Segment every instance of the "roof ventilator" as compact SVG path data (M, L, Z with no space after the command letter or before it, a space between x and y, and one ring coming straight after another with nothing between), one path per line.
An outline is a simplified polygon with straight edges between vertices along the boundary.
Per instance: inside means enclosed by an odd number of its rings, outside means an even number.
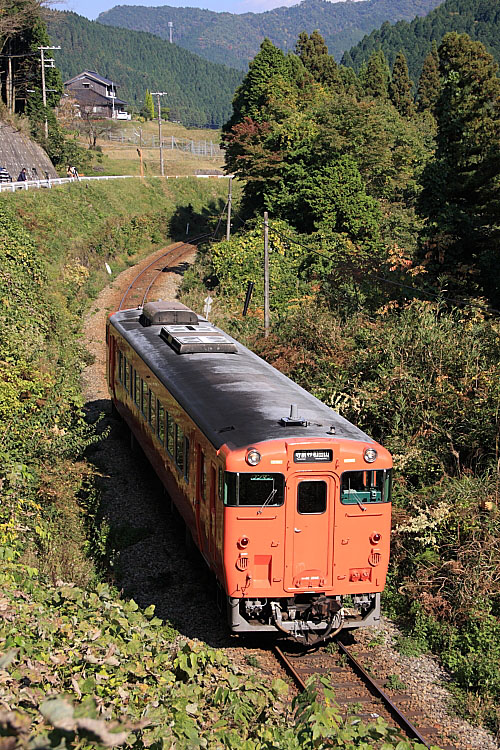
M181 303L176 301L161 301L149 302L144 305L139 321L144 327L155 325L198 325L198 315Z
M295 404L291 404L290 411L290 416L281 418L280 423L286 426L308 426L308 422L304 419L298 414L298 406Z
M197 326L183 325L176 325L166 326L161 329L160 338L166 342L173 350L179 354L210 353L237 353L237 346L232 340L207 322L203 321Z

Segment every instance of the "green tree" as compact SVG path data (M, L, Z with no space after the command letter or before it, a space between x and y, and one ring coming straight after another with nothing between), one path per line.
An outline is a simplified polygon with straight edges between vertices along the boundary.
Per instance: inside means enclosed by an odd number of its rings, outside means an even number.
M413 84L409 77L407 62L404 54L401 50L396 57L393 68L391 81L389 87L389 92L391 101L398 111L404 117L410 117L414 114L415 110L412 93L412 88Z
M364 70L361 78L366 95L375 98L379 97L384 98L388 98L389 92L389 87L390 73L386 58L382 50L378 50L371 55Z
M418 84L417 98L419 112L428 110L433 112L440 93L439 58L436 41L433 41L432 50L425 58Z
M299 35L296 47L296 53L300 58L305 68L313 77L318 82L328 86L332 86L338 82L339 78L338 67L333 57L328 54L328 48L323 38L316 29L310 36L304 31Z
M154 104L153 100L152 95L147 88L144 98L143 106L141 109L141 114L146 120L150 120L154 119L155 114L154 109Z
M424 172L423 179L422 210L428 220L432 246L437 249L437 259L444 268L454 273L460 262L481 271L485 286L493 296L499 296L498 257L497 244L500 238L500 82L497 76L498 65L480 42L474 42L465 34L450 33L445 36L439 48L440 70L442 86L435 110L437 122L437 143L435 157Z

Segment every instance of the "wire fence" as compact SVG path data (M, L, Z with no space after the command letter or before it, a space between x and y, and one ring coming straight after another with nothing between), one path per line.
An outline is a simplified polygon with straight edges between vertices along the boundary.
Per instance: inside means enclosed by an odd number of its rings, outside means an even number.
M170 136L162 137L162 144L164 149L169 150L177 150L197 156L212 158L218 158L223 157L224 152L219 143L208 140L202 140L196 141L192 139L184 138L180 138L172 135ZM123 130L119 131L113 130L108 130L104 137L109 141L137 146L145 148L159 148L159 137L153 134L148 136L144 135L141 130L137 131Z

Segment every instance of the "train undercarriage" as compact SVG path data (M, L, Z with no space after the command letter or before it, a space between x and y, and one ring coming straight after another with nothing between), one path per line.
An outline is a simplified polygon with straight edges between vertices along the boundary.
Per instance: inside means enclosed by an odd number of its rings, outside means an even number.
M298 594L289 598L271 599L264 598L252 599L239 599L228 597L227 604L230 629L236 633L279 632L302 643L312 644L319 643L336 634L341 630L378 625L380 618L380 593L369 593L347 597L312 594Z

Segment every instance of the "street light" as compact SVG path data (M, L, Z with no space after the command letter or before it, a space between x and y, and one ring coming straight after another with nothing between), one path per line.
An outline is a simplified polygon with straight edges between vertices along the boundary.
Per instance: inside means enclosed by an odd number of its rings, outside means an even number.
M160 97L167 95L167 92L151 92L151 95L157 97L158 120L159 136L160 160L161 176L164 176L163 147L162 143L161 122L161 104Z

